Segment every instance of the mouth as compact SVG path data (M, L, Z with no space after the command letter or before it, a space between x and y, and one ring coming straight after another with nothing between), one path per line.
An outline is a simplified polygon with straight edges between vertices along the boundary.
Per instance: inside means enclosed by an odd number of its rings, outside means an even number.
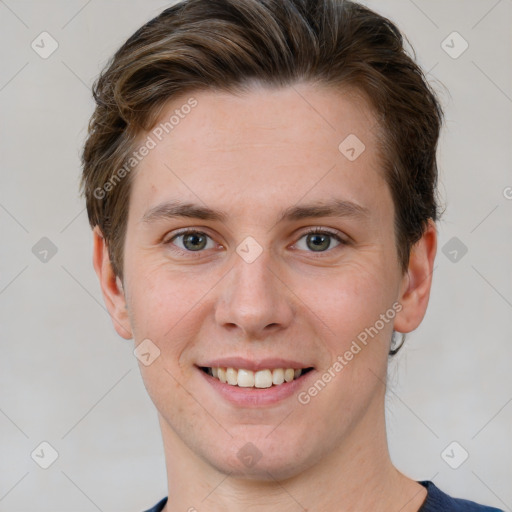
M206 374L224 384L227 384L233 387L263 389L277 387L300 379L314 369L313 367L303 368L275 368L261 369L254 371L249 369L228 367L211 367L199 366L198 368Z

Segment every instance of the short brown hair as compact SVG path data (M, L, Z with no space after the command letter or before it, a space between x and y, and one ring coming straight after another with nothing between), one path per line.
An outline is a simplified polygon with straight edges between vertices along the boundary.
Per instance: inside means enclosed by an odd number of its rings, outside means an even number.
M105 239L115 273L122 278L123 252L132 174L109 186L133 151L138 134L153 127L164 104L179 95L205 89L229 91L248 89L254 81L273 87L284 87L300 82L310 82L336 88L348 87L362 93L377 114L382 166L395 206L395 229L397 250L402 270L407 270L411 246L420 239L429 219L436 221L439 213L436 197L437 181L436 149L442 120L441 108L421 69L405 51L401 33L392 22L358 3L342 0L185 0L164 11L135 32L116 53L93 86L96 107L89 124L89 131L82 156L83 173L81 186L85 196L91 227L99 226Z

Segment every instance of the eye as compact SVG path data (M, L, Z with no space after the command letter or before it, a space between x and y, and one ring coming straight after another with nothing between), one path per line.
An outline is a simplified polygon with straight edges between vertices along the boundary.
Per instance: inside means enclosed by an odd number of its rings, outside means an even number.
M172 248L178 252L200 252L204 249L209 249L214 248L215 245L211 238L203 232L192 230L185 230L176 234L166 241L164 243L170 246L176 245L177 249ZM207 244L210 240L211 244Z
M311 252L325 252L329 249L335 248L339 245L347 243L336 233L320 228L313 228L302 235L298 242L295 245L301 249L307 250ZM305 238L305 249L304 246L300 247L300 242ZM336 245L332 245L333 238Z
M174 234L169 239L164 241L164 244L169 246L172 250L178 253L191 253L195 252L199 253L206 249L211 249L215 248L215 242L205 233L201 231L190 229L186 229ZM338 233L327 230L324 228L312 228L301 236L295 246L302 250L310 252L322 253L335 248L340 245L346 245L347 243ZM305 241L305 247L302 242Z

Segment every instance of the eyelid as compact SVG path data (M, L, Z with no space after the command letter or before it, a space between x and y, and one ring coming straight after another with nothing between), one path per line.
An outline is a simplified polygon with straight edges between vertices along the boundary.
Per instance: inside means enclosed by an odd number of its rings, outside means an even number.
M177 229L171 232L166 233L162 238L162 243L169 243L175 238L181 235L183 235L195 233L204 234L211 238L213 238L209 233L207 228L203 227L188 227Z
M302 231L300 237L309 234L313 234L317 233L322 234L328 234L338 238L342 242L348 243L348 240L345 239L340 231L330 228L323 227L319 226L308 227L305 231Z

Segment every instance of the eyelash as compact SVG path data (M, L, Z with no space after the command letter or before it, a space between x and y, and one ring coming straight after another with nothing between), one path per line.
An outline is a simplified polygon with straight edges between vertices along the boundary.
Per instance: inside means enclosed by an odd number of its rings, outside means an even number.
M300 240L306 236L312 234L328 235L338 241L339 245L331 249L331 247L325 251L305 251L310 253L315 257L322 257L322 255L330 253L337 248L344 245L348 245L349 242L345 240L336 232L325 228L313 227L302 233L298 240ZM198 256L206 250L194 251L184 250L175 246L172 242L178 237L190 234L195 234L204 235L211 239L211 237L206 233L199 230L187 228L173 234L171 238L164 242L164 244L169 246L172 251L180 254L194 255L196 252Z

